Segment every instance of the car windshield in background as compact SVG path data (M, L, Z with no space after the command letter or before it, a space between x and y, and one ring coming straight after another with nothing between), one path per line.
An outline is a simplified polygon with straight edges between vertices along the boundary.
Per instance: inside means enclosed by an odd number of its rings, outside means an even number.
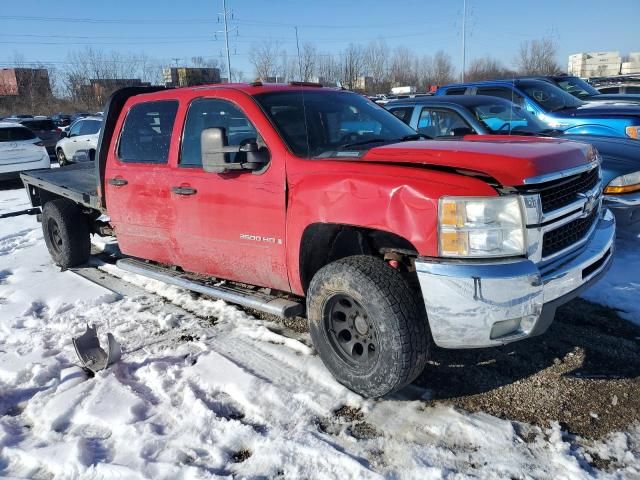
M26 127L32 130L38 131L51 130L56 130L55 124L50 120L28 120L20 123Z
M481 122L494 134L538 134L550 129L550 128L522 108L514 104L510 105L506 105L501 103L494 104L485 104L472 107L473 112L476 118Z
M10 127L6 128L0 128L0 142L11 142L20 141L31 140L36 138L33 132L27 128L21 127Z
M547 111L557 111L570 108L577 108L585 103L558 87L550 83L542 81L536 82L523 82L518 85L526 94L534 100Z
M585 99L600 94L600 92L583 80L577 77L568 77L564 78L555 78L555 84L568 93L580 99Z
M283 137L290 148L297 156L311 158L320 158L332 156L348 156L347 151L364 150L384 144L401 141L407 137L415 136L416 132L386 110L360 95L347 92L318 92L298 90L294 91L257 94L256 99Z

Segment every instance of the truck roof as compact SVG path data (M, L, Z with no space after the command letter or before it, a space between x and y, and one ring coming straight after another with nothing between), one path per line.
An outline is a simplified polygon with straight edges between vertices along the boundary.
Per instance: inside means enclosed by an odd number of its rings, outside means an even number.
M175 88L171 89L163 89L158 91L136 95L136 98L150 99L153 98L165 98L178 96L195 92L221 90L233 90L240 91L252 96L267 92L288 91L341 91L341 88L331 87L325 87L320 84L309 82L272 83L253 82L251 83L236 83L214 84Z

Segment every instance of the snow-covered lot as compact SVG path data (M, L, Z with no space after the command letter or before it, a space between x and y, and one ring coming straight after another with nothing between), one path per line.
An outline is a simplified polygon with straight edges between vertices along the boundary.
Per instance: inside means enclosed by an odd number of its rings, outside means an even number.
M21 478L336 478L640 478L640 427L636 424L593 441L566 434L557 421L541 427L498 418L485 413L469 413L442 402L426 402L431 392L415 386L390 399L375 401L361 399L334 381L309 346L307 337L253 316L233 306L126 273L109 264L98 265L104 278L119 278L113 292L69 271L61 272L51 264L36 218L24 216L0 220L0 475ZM619 242L615 264L603 282L586 295L590 300L624 310L621 316L640 325L640 239L627 237ZM78 366L70 337L83 333L86 324L95 324L103 339L109 330L121 341L124 353L120 362L90 379ZM29 207L25 192L17 187L0 189L0 213ZM596 457L610 466L598 471Z

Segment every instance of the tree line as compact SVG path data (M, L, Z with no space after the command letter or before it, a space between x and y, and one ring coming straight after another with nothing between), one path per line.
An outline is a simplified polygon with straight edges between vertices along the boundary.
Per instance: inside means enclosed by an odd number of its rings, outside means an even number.
M461 77L454 66L450 55L441 50L432 54L418 54L404 46L391 48L382 40L374 40L365 45L352 43L339 53L324 53L312 42L303 43L299 53L285 50L276 40L253 45L249 52L249 60L254 69L255 79L276 79L280 81L300 80L305 81L319 81L326 84L339 84L351 90L363 90L367 93L387 93L392 86L411 85L424 92L430 87L458 81ZM522 42L514 61L515 68L508 68L500 60L489 55L472 60L466 68L464 77L465 81L473 81L503 78L512 78L519 75L547 75L560 73L561 67L556 63L557 47L551 38ZM370 77L370 82L363 84L362 77Z

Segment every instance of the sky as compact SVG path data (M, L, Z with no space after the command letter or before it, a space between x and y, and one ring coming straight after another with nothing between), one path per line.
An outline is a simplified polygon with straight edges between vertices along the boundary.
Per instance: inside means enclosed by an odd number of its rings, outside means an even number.
M145 54L164 63L188 64L193 56L223 59L224 42L218 15L222 10L222 0L112 0L106 1L66 0L62 2L46 0L0 1L0 66L9 66L17 53L27 62L49 63L63 69L69 53L89 46L106 51ZM460 71L462 52L461 35L463 0L401 0L387 1L333 0L311 1L281 0L227 0L227 9L233 12L231 42L231 68L242 70L247 78L253 75L248 53L253 44L275 40L293 56L296 46L295 25L298 29L300 44L310 41L323 53L338 53L352 42L365 44L372 40L383 39L389 47L406 46L418 54L432 54L439 50L447 51ZM619 51L623 55L640 50L640 34L637 29L640 0L616 0L614 10L609 10L604 2L591 0L543 0L512 2L504 0L467 0L467 62L486 55L498 58L508 67L512 66L520 43L550 35L558 44L558 63L565 67L568 54L586 51Z

